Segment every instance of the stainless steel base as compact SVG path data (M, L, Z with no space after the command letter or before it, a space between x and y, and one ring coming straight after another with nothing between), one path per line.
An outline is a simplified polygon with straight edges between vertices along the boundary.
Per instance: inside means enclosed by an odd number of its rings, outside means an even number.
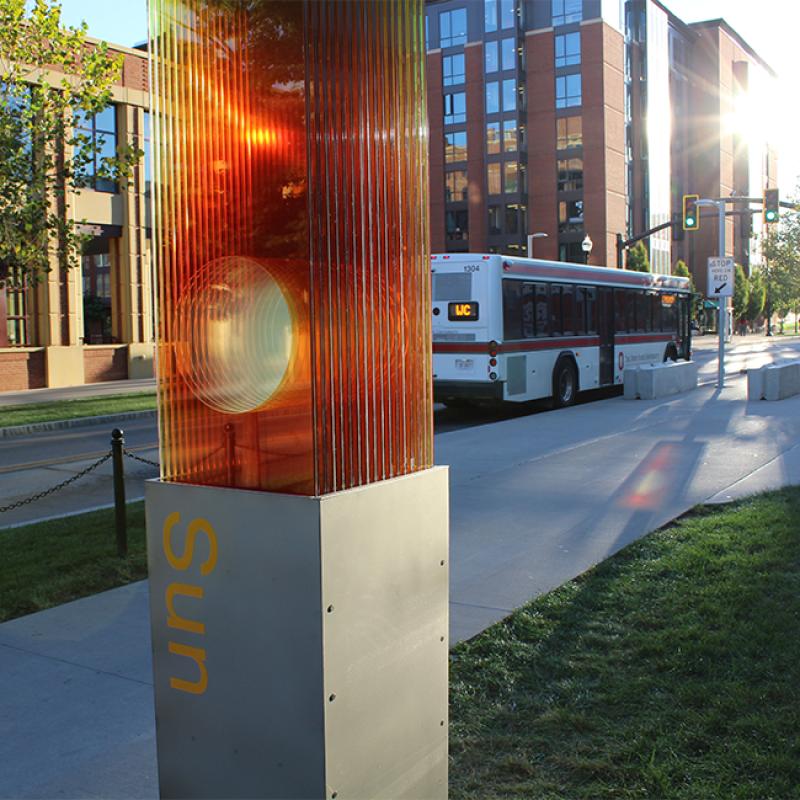
M426 798L447 798L448 532L447 468L438 468L318 498L150 481L146 493L159 777L161 797L222 798Z

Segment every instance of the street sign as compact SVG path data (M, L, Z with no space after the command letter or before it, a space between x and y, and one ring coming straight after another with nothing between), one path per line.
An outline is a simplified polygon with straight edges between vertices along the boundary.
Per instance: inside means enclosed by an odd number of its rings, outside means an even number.
M711 298L728 297L732 297L734 288L734 269L735 271L734 259L730 257L710 257L708 260L708 273L707 296Z

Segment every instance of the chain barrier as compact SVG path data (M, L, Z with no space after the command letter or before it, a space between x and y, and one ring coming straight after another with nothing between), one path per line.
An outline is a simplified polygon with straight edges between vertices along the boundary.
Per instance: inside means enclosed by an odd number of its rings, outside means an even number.
M108 453L86 468L60 483L48 489L28 497L5 506L0 506L0 513L7 512L26 505L48 496L57 492L88 474L110 459L112 454Z
M160 463L136 455L127 449L126 449L122 451L124 455L134 460L160 469Z

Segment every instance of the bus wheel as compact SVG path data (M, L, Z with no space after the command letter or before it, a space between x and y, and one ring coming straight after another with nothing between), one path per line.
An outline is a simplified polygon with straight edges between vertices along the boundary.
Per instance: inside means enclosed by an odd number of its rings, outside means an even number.
M675 345L671 343L666 347L663 360L665 362L670 361L674 362L678 360L678 354Z
M578 380L577 371L573 362L566 358L562 358L556 365L553 377L553 405L555 409L572 405L576 399L578 388Z

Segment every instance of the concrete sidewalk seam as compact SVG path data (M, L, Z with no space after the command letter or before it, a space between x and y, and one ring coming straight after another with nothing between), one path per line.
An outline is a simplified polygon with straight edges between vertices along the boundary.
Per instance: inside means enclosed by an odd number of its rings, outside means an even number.
M118 678L139 685L149 687L153 686L152 682L147 682L123 675L65 659L52 656L45 655L34 650L29 650L23 647L13 645L0 641L0 647L6 648L13 651L34 657L63 664L80 669L86 670L98 675L104 675L110 677Z
M467 603L451 600L448 604L468 608L473 608L485 610L503 612L509 614L513 613L515 609Z
M85 427L101 423L112 423L126 420L151 418L157 416L157 409L139 411L123 412L118 414L104 415L52 421L0 428L0 439L16 438L30 434L81 427Z

